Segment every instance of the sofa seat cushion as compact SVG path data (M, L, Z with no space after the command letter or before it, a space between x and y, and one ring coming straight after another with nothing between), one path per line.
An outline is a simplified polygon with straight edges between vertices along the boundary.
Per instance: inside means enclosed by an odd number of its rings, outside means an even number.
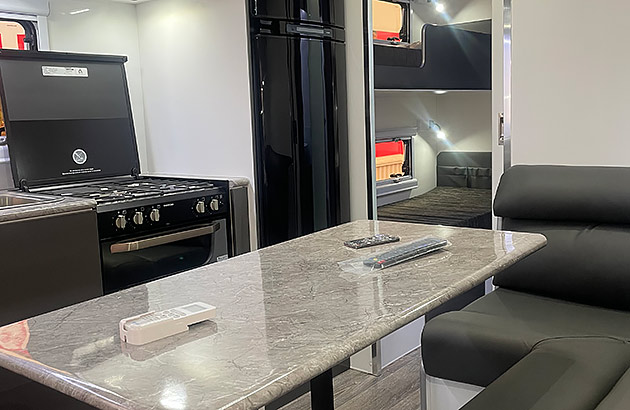
M498 289L469 305L461 311L443 314L428 322L423 332L421 347L425 371L432 376L479 386L487 386L529 353L536 344L549 339L561 337L607 337L630 340L630 313L585 305L503 289Z
M618 340L603 338L560 338L544 341L534 346L531 352L501 376L465 406L461 410L532 410L536 409L573 410L613 410L630 408L630 397L624 387L628 387L628 370L630 366L630 345Z

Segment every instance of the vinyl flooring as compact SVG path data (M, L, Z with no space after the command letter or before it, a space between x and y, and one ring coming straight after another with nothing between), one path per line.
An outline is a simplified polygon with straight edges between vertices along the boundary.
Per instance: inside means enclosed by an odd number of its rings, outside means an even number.
M416 349L385 368L380 376L374 376L353 370L349 370L335 377L333 382L335 397L335 410L420 410L420 349ZM296 400L282 407L281 410L310 410L310 392Z

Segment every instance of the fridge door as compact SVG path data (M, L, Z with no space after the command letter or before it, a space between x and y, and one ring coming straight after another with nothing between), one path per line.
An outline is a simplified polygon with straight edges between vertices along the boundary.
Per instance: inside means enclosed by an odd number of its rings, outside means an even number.
M345 47L343 43L326 40L259 35L253 38L254 66L254 87L259 87L255 96L258 211L261 246L267 246L345 222L348 218L342 209L348 203L340 197L347 188L347 180L340 169L340 163L346 164L348 159L339 159L346 155L347 140L345 76Z
M344 26L344 0L250 0L250 9L253 16L263 18L315 23L340 27Z

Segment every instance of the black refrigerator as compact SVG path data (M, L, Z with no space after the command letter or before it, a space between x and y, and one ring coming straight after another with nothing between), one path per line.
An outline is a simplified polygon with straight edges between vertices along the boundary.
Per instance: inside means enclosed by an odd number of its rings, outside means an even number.
M249 0L255 162L259 243L262 247L271 245L349 221L349 195L346 66L344 27L344 4L342 0Z

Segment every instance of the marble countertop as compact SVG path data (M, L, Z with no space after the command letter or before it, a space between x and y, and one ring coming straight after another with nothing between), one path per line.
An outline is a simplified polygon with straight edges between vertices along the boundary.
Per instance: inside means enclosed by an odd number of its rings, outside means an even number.
M80 304L0 328L0 366L11 370L101 409L245 409L261 407L340 362L379 339L414 320L441 303L481 283L496 272L545 245L546 240L542 235L386 222L359 221L334 228ZM217 306L217 318L195 326L187 332L142 346L132 346L121 343L118 334L118 320L152 310L162 310L194 302L201 301ZM453 244L448 249L380 271L357 273L340 269L338 262L367 256L429 235L446 238ZM342 241L371 235L378 232L401 236L401 243L360 250L345 248Z
M29 198L32 197L43 199L43 201L31 204L8 207L0 207L0 223L45 216L69 212L74 212L87 209L96 209L96 202L88 199L72 198L26 193L11 190L9 191L0 191L0 195L5 194Z

